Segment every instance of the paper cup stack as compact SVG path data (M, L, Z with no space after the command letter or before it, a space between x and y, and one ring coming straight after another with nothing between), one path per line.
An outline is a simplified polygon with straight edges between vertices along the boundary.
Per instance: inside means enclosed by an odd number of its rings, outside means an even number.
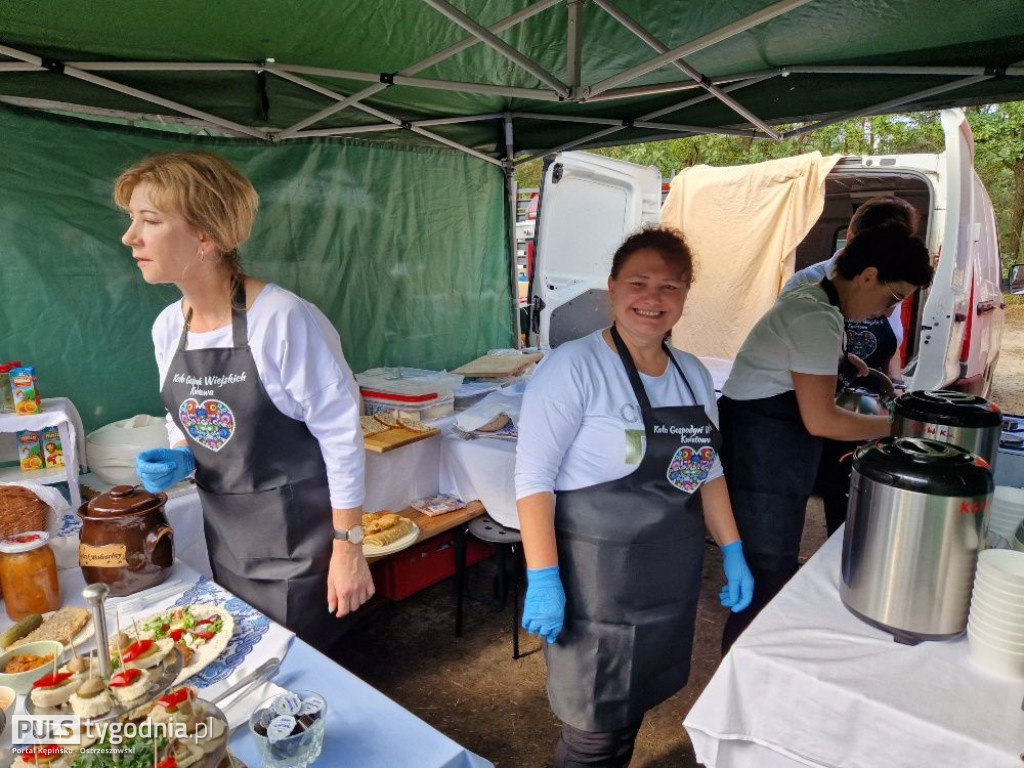
M998 673L1024 677L1024 552L995 549L983 551L979 555L967 627L970 654L981 666Z
M1018 528L1024 520L1024 489L1010 486L996 486L989 513L986 540L987 546L991 548L1011 548Z

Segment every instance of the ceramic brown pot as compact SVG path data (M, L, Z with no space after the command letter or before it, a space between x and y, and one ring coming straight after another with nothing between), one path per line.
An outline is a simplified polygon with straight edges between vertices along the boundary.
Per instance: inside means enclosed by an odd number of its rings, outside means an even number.
M109 586L111 596L129 595L162 583L168 576L174 560L173 531L163 510L168 497L163 493L151 494L139 487L120 485L82 505L77 513L84 523L80 533L79 564L87 583L103 583Z

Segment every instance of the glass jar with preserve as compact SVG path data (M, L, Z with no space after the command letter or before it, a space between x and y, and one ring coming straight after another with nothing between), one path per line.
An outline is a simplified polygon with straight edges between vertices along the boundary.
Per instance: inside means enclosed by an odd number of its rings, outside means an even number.
M0 541L0 586L4 599L6 611L10 619L17 621L29 615L57 610L60 606L61 600L55 557L48 543L49 535L46 531L27 531Z

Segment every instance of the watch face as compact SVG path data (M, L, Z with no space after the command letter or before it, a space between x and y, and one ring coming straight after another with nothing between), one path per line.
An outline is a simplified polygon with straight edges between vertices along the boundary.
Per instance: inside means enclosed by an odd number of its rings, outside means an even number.
M348 540L352 543L357 545L362 543L364 536L364 530L362 525L358 524L348 529Z

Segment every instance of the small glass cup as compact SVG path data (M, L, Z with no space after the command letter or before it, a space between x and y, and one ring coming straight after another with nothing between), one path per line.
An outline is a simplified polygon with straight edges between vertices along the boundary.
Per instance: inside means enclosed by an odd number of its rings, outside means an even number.
M273 741L266 735L266 722L261 723L261 717L267 719L263 712L268 711L274 714L272 708L273 702L285 694L279 694L262 702L251 715L249 719L249 730L257 745L264 768L304 768L314 762L321 754L327 715L327 704L324 697L312 691L304 690L296 690L292 692L304 703L312 700L320 705L319 715L314 719L307 718L308 723L300 733ZM262 734L257 730L257 726L261 726Z

